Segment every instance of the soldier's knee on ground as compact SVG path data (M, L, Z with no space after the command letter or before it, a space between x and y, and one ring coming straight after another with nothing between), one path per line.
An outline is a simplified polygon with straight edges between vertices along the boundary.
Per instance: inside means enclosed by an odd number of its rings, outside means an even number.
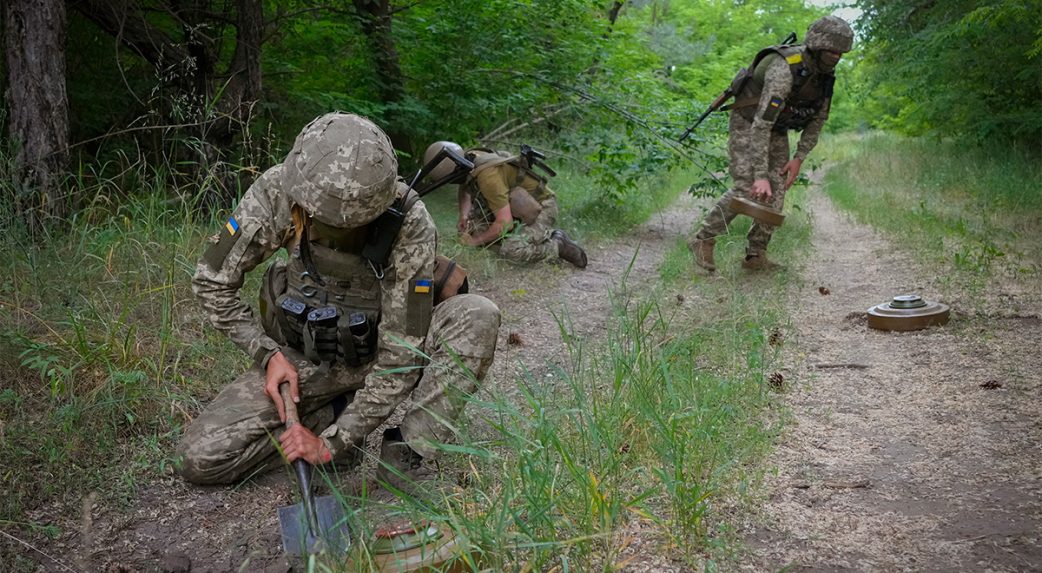
M188 482L199 485L217 485L233 483L237 477L232 470L234 463L234 458L223 456L218 452L199 447L199 444L192 444L182 441L177 448L177 455L179 462L177 469L178 473Z

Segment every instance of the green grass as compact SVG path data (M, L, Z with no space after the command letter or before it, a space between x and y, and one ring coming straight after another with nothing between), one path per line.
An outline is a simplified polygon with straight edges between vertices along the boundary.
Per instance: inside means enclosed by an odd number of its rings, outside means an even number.
M1037 239L1042 229L1042 159L1038 151L967 147L958 142L906 139L884 134L871 134L866 136L833 138L821 155L836 158L841 163L829 172L827 189L830 196L840 207L854 214L857 219L892 234L901 244L938 268L949 269L958 280L967 284L983 281L996 272L1038 273L1042 268L1042 255L1037 248Z
M398 510L414 519L433 519L448 524L467 545L466 570L544 570L613 571L626 562L625 551L633 542L636 528L672 558L699 568L728 558L737 550L721 509L748 494L759 477L758 462L779 430L777 418L765 412L777 400L765 381L775 368L780 348L770 335L786 321L778 303L763 305L762 293L737 293L711 313L678 306L671 289L630 293L624 286L614 293L614 309L604 341L592 342L573 336L565 316L559 322L568 353L567 364L544 375L525 374L517 381L521 400L498 394L469 404L470 434L451 450L465 454L445 464L461 471L468 486L430 505L414 504ZM367 500L351 499L345 505L363 513L371 510Z
M785 307L794 274L786 272L757 276L738 269L749 221L738 219L731 233L721 239L722 270L713 280L695 272L682 236L660 267L661 279L637 290L621 284L612 292L613 310L602 340L584 340L572 334L567 314L558 319L568 361L546 373L527 372L517 380L521 400L498 393L471 401L467 417L480 420L464 427L466 437L451 451L465 454L449 458L448 467L459 468L467 487L431 505L408 505L402 512L414 519L434 519L448 524L469 548L464 558L466 570L548 570L613 571L626 562L625 552L640 529L643 543L654 543L662 554L696 569L725 570L743 550L730 520L734 508L755 501L763 472L762 459L786 418L768 381L780 366L780 354L792 329ZM791 267L799 267L799 254L809 246L810 227L802 188L790 193L787 224L776 233L771 255ZM347 506L369 512L368 500L347 500Z

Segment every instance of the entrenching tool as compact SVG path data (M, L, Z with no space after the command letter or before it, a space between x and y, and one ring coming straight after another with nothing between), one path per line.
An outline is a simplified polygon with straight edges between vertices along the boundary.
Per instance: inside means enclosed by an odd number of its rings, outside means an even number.
M293 464L301 494L302 502L289 506L277 508L284 550L290 555L316 554L326 552L345 553L350 545L350 534L342 505L332 496L314 497L311 486L312 465L302 459L296 459ZM286 410L286 430L300 423L296 407L291 398L289 385L284 383L279 388Z

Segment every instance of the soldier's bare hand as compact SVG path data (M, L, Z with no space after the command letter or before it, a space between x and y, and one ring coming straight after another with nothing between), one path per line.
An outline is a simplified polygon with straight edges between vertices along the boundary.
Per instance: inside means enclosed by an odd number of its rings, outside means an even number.
M798 176L802 165L802 159L794 158L788 161L783 167L780 174L785 178L784 188L788 190L792 185Z
M758 179L753 182L750 192L750 196L754 199L762 201L769 201L772 197L771 185L767 179Z
M287 461L292 462L298 459L303 459L313 465L319 465L330 461L331 453L322 440L318 437L305 426L298 424L288 429L280 435L279 440Z
M281 420L284 424L286 420L285 407L278 387L283 383L290 383L290 395L294 403L299 403L298 374L294 365L280 352L276 352L268 362L266 372L265 393L273 400Z
M460 234L465 234L467 231L467 221L465 218L461 217L458 221L457 225L457 229Z

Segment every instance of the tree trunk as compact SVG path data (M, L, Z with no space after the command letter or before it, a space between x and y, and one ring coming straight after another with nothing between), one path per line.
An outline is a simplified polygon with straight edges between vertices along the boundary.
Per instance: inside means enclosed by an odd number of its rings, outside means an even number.
M225 90L226 110L238 120L245 120L249 115L251 106L260 99L262 86L261 65L261 49L263 34L263 15L262 0L238 0L237 29L237 41L229 72L228 86Z
M361 21L361 25L371 50L379 88L379 97L383 103L391 105L404 102L406 95L405 84L392 32L392 15L389 0L352 0ZM406 119L391 113L387 115L385 129L395 148L402 151L411 152L411 144L403 129Z
M36 226L48 217L61 218L69 212L70 201L62 196L61 185L62 173L67 169L69 128L68 106L65 82L65 48L67 33L67 21L64 0L4 0L4 45L8 82L8 136L15 148L16 182L15 203L17 211L27 216L32 227Z
M616 22L620 12L622 8L625 3L625 0L617 0L613 2L612 6L609 11L608 17L609 21L609 26L607 31L606 36L611 33Z

